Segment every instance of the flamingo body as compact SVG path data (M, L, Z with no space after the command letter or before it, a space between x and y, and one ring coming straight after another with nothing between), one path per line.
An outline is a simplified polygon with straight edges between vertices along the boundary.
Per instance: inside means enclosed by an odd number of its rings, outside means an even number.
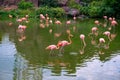
M106 31L102 34L109 36L110 36L110 32L108 31Z
M70 44L68 41L64 40L59 42L58 41L58 46L63 47Z
M48 50L54 50L59 48L55 45L49 45L49 46L45 48Z
M104 38L100 38L99 41L101 43L105 43L105 39Z
M95 32L99 29L97 27L93 27L92 30L92 32Z

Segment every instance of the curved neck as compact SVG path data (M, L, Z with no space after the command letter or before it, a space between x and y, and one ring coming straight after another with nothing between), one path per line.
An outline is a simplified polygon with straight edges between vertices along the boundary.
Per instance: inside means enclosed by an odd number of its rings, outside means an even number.
M84 39L83 38L83 43L85 47L86 45L86 43Z
M68 38L69 40L70 45L72 43L71 36L70 35L72 34L69 34Z
M110 35L108 35L109 42L110 41L112 41L110 37Z

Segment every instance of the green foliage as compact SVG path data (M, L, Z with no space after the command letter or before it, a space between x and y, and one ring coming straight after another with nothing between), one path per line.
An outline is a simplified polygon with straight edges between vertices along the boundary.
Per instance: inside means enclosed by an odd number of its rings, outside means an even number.
M18 4L18 8L21 9L28 9L33 7L33 4L30 2L26 2L25 0L21 0Z
M120 0L91 0L93 1L89 1L88 13L90 17L102 17L104 15L118 17L120 17L120 3L119 5L120 1ZM85 0L87 1L89 0Z
M8 11L0 10L0 15L5 18L6 16L7 18L9 14L13 16L14 17L16 17L18 14L16 10L14 10Z
M40 5L43 6L56 7L58 7L58 0L38 0L40 1Z
M98 17L103 16L103 13L102 12L104 8L103 9L103 5L104 5L102 1L94 1L90 3L88 7L89 9L88 8L88 13L90 17Z
M60 17L64 15L65 13L63 9L58 7L56 8L50 8L46 6L47 7L41 7L36 10L36 13L37 15L42 14L44 15L47 14L52 17Z
M120 1L120 0L103 0L104 4L105 2L106 7L107 7L111 8L113 12L112 15L112 16L119 17L120 19L120 3L119 5Z
M80 9L80 13L87 15L88 15L88 8L89 10L88 6L82 6Z
M103 11L102 11L104 15L111 16L113 16L115 12L113 9L114 8L109 7L105 6L107 7L104 7Z
M80 10L82 6L79 4L74 1L76 0L70 0L68 4L69 7L74 8Z

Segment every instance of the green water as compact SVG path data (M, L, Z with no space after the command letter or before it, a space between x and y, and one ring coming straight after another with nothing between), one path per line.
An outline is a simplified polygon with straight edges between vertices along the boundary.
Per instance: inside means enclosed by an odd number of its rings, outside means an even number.
M0 21L0 80L119 80L120 78L120 30L119 25L117 25L115 30L114 33L110 33L115 35L117 36L111 41L108 40L107 37L102 34L101 34L95 38L96 45L91 44L92 39L95 39L87 35L91 32L91 27L96 26L94 23L94 20L88 20L90 19L87 20L78 20L75 24L65 25L65 24L64 20L61 25L56 25L52 24L48 27L42 28L39 27L39 22L33 21L30 22L26 24L28 26L25 32L21 35L21 34L17 32L18 23L14 22L13 21L13 25L10 26L8 25L9 21ZM70 29L73 36L71 39L72 39L72 44L69 45L64 47L64 51L60 52L59 50L54 50L51 54L50 51L45 49L48 45L52 44L56 44L61 40L68 40L68 35L66 32L67 29ZM100 37L104 37L106 41L105 46L107 45L107 48L105 49L102 47L98 47ZM85 39L86 45L85 47L79 37L80 34L85 34ZM99 34L105 31L107 29L100 28ZM56 38L55 33L61 34L58 38L57 36ZM77 26L75 30L73 30L73 26ZM48 33L50 29L52 29L52 33ZM22 40L21 38L22 36L26 37Z

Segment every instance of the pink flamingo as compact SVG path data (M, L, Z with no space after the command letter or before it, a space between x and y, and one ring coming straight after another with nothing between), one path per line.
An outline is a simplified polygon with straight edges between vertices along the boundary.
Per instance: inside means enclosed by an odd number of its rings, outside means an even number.
M57 21L56 19L55 24L63 24L58 20Z
M22 19L17 19L17 22L22 22Z
M104 51L103 53L102 48L105 48L104 42L105 44L105 39L103 38L99 38L99 45L98 43L99 50L100 48L99 54L104 54Z
M73 20L76 20L76 16L74 14Z
M40 18L41 20L45 20L45 16L42 14L40 14Z
M101 44L105 43L105 39L103 38L99 38L99 42L98 46L102 45Z
M53 44L48 46L47 45L46 50L50 50L50 55L52 51L58 49L59 49L59 47Z
M23 20L21 21L26 21L28 19L25 17L20 18Z
M67 25L71 24L71 21L69 20L67 21L66 22Z
M64 41L59 41L57 45L58 46L60 47L60 53L62 51L64 46L70 45L72 42L71 37L73 37L73 35L69 34L68 38L69 40L70 41L62 40Z
M96 19L94 23L97 25L99 25L101 23L97 20Z
M97 33L98 29L97 27L94 27L91 29L92 33L93 34L97 36L98 36L98 31Z
M111 42L111 37L110 39L111 35L111 33L109 31L105 31L103 34L109 37L108 38Z
M113 26L117 25L117 21L113 20L111 22L112 27Z
M104 19L107 19L107 16L103 16Z
M109 21L112 21L112 17L109 17Z
M105 39L103 38L99 38L99 43L105 43Z
M81 33L80 38L83 42L84 46L86 46L85 37L85 36L86 35L82 34Z
M18 28L19 33L20 32L24 32L27 27L28 26L23 25L19 25Z

